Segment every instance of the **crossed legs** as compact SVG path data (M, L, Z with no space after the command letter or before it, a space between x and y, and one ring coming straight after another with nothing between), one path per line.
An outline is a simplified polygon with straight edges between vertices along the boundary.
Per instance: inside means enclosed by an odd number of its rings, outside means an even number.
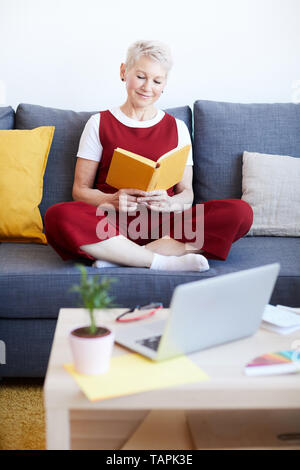
M164 238L156 240L144 246L140 246L122 235L118 235L102 242L87 245L83 245L79 248L98 260L102 260L121 265L169 270L182 270L203 271L209 269L208 261L201 255L186 249L185 243L169 238Z
M156 237L147 236L143 246L139 245L139 241L132 241L132 237L125 237L121 229L116 229L110 238L104 237L101 242L97 230L99 219L102 223L106 217L99 218L94 206L80 201L74 201L57 204L48 209L45 215L45 231L48 242L64 260L73 259L84 257L94 260L103 260L117 264L157 269L186 270L205 270L209 268L206 258L211 259L226 260L232 244L248 232L252 224L253 214L251 207L242 200L232 199L209 201L200 204L204 207L203 230L204 238L199 237L197 244L187 235L177 236L175 223L168 232L164 230ZM198 206L196 204L188 214L193 229L197 236L202 233L202 229L198 230L195 224L198 220L197 213ZM188 243L193 243L189 247ZM179 228L181 223L179 219Z

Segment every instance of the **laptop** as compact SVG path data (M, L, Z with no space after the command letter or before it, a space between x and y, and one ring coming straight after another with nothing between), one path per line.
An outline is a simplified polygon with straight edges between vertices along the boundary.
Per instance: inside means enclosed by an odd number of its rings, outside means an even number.
M280 268L278 263L268 265L192 282L177 286L174 290L170 306L170 310L167 320L159 320L143 324L143 320L118 328L115 333L116 337L116 342L153 360L159 361L198 351L253 335L259 329L265 307L269 302Z

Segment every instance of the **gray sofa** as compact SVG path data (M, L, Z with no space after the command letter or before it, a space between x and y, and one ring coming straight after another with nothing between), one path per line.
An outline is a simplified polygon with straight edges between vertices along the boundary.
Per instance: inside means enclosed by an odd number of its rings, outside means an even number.
M70 286L79 280L79 272L71 261L63 262L50 246L16 243L0 243L0 339L6 344L6 364L0 366L0 377L41 377L45 374L58 313L61 307L72 307L77 305L77 299L69 290ZM194 202L224 198L241 198L241 178L242 154L244 150L300 157L300 104L240 104L206 101L195 101L193 114L188 106L166 110L171 114L185 121L191 133L194 124L193 140L194 152ZM210 270L204 273L186 272L161 272L138 268L109 268L101 270L101 275L113 275L119 281L114 283L111 292L119 306L126 307L151 301L161 301L168 307L175 285L275 262L281 263L280 274L271 298L272 305L278 303L300 307L300 238L264 237L251 237L247 236L235 243L226 261L210 260ZM56 128L44 179L44 191L40 209L43 217L48 207L58 202L72 200L71 194L76 156L80 135L91 112L75 112L25 104L20 104L15 112L11 107L0 107L0 129L30 129L43 125L52 125ZM94 268L88 267L89 273L100 274Z

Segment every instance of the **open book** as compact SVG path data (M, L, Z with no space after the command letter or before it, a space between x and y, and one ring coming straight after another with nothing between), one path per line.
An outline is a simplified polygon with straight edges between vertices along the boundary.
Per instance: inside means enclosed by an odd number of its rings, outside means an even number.
M140 189L144 191L149 191L157 189L161 189L166 190L180 182L182 179L191 145L187 145L183 147L174 149L163 155L156 161L150 159L126 150L119 148L115 149L111 162L106 180L106 183L118 189L125 188L129 188Z

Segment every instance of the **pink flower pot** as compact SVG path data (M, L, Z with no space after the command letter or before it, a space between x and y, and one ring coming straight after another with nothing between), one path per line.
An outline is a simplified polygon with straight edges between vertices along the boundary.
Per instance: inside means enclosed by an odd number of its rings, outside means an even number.
M114 341L114 333L110 330L104 327L97 327L98 333L94 336L90 336L86 327L83 327L73 330L70 334L69 338L74 362L75 369L79 373L87 375L93 375L104 374L109 370L110 360L112 353Z

